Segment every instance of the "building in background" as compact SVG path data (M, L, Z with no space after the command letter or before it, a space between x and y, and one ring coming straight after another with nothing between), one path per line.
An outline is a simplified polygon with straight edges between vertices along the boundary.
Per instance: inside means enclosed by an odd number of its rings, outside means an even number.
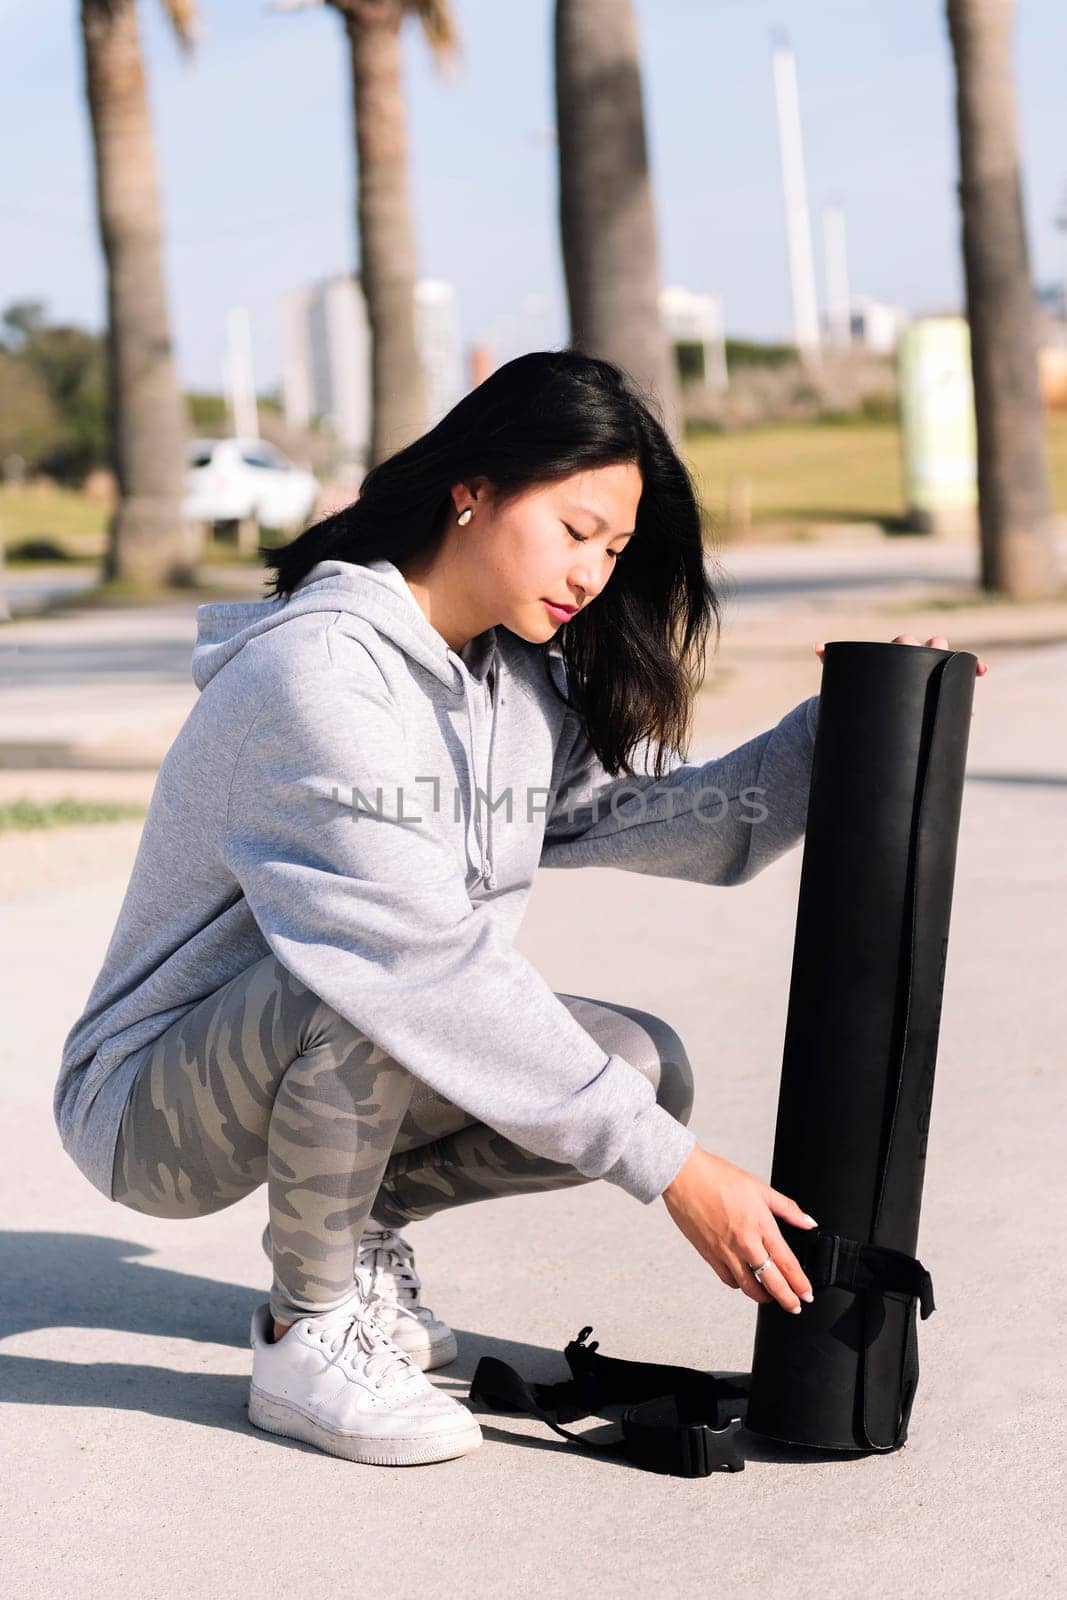
M416 336L422 362L426 395L426 427L432 427L467 391L464 368L464 355L458 301L452 285L444 280L426 279L416 284Z
M716 392L723 392L728 385L721 300L714 295L694 292L681 286L663 287L660 292L660 307L666 333L672 345L681 349L678 353L682 377L699 382Z
M355 277L343 273L286 295L283 305L284 333L283 402L287 423L298 428L316 424L333 434L345 454L363 455L369 439L370 403L369 378L370 348L365 302Z
M336 438L342 463L360 464L366 460L370 434L370 334L365 302L357 274L340 274L288 294L283 303L284 334L283 401L287 423L296 427L321 426ZM466 391L462 344L456 298L452 285L440 280L421 280L416 286L416 333L426 389L426 428L432 426Z
M874 352L893 353L896 349L900 334L911 321L910 314L901 307L869 298L859 298L852 301L850 315L850 324L853 344Z

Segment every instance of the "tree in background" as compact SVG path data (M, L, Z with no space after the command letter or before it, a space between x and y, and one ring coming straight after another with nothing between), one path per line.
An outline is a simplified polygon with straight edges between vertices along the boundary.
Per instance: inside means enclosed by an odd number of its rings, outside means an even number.
M25 473L43 472L69 486L79 485L92 468L106 462L108 450L108 421L106 404L106 355L103 337L72 325L48 325L42 302L16 302L0 313L0 463L6 468L13 457Z
M618 364L659 402L665 427L677 444L681 437L677 376L659 305L660 282L654 207L648 164L637 31L631 0L557 0L555 15L555 87L559 156L559 208L563 262L569 306L571 344Z
M0 335L0 468L6 478L34 470L54 439L60 425L58 410L45 378L26 355L42 320L43 308L38 302L25 302L9 307L2 317L3 331Z
M416 338L415 306L416 258L409 179L404 91L401 74L400 28L407 15L417 18L436 59L449 60L458 47L448 0L328 0L342 16L350 50L353 111L358 167L357 219L361 280L371 336L372 427L369 466L410 442L426 429L426 408L424 382Z
M197 575L191 530L182 521L187 422L173 354L162 264L162 228L155 160L135 0L80 0L86 89L93 141L98 222L106 266L108 377L112 461L119 499L110 524L103 578L141 585L192 583ZM181 47L191 49L198 28L194 0L162 0Z
M1038 376L1036 316L1023 208L1012 53L1015 0L947 0L947 20L955 63L963 250L976 413L982 586L1019 600L1048 597L1058 588L1052 499L1045 454L1044 423Z
M438 64L450 63L459 51L457 35L448 0L275 0L274 11L304 10L325 3L340 14L346 33L350 57L357 172L357 233L360 259L359 274L368 318L371 352L371 434L368 465L372 466L420 435L426 428L425 389L416 336L416 256L410 186L400 39L401 24L410 16L418 20Z

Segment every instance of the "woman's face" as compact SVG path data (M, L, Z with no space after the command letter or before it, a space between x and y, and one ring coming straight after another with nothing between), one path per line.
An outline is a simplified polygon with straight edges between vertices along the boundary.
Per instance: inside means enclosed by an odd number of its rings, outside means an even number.
M641 472L635 463L623 463L583 471L505 502L495 500L491 484L479 479L452 489L457 514L470 505L474 516L464 528L452 522L446 540L469 585L471 635L499 623L533 644L550 640L568 621L545 602L583 609L592 604L607 585L632 536L642 488Z

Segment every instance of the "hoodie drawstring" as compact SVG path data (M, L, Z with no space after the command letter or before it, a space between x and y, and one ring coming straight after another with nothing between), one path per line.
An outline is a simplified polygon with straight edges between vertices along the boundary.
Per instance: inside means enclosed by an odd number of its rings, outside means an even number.
M493 744L495 735L498 695L489 693L487 673L486 692L491 705L489 747L487 755L485 786L487 813L487 822L484 837L479 822L479 807L478 802L479 780L476 739L467 674L463 672L463 688L470 737L471 765L474 782L472 801L472 815L475 841L478 848L480 863L480 873L488 890L495 889L497 881L492 865L492 846L491 767ZM498 655L492 670L498 677Z
M491 713L489 745L487 754L486 785L487 796L491 794L491 774L493 750L500 693L500 679L502 671L502 661L498 653L491 670L493 679L491 694ZM489 891L496 887L497 881L493 867L492 837L493 811L492 806L487 806L486 887Z
M478 774L476 750L476 739L467 677L464 672L462 679L465 709L467 713L470 745L471 772L473 780L473 790L471 802L471 823L473 830L473 835L481 853L481 875L485 872L484 850L481 845L477 819L477 796Z

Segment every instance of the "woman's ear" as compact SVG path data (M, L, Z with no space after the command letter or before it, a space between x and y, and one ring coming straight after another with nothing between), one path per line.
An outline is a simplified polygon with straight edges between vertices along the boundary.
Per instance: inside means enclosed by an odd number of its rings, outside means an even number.
M475 477L452 485L450 492L455 511L459 512L482 497L482 491L488 480L483 477Z

